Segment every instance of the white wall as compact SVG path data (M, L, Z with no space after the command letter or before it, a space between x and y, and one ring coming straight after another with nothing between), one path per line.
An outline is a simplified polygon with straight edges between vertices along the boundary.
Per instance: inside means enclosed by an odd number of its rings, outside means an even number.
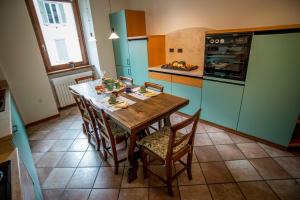
M98 58L99 56L100 66L101 70L106 71L106 75L116 78L116 71L113 51L112 42L112 41L108 39L111 29L110 31L109 12L109 1L107 0L90 0L90 4L92 15L95 34L97 40ZM113 10L119 10L123 8L125 4L123 3L126 1L118 0L116 1L112 2L112 6Z
M155 34L165 34L179 29L191 27L201 27L217 29L240 28L263 26L267 26L287 24L293 24L300 23L300 0L127 0L128 4L127 7L131 9L138 9L146 11L146 22L148 35Z
M38 46L37 40L35 36L32 24L24 0L1 0L0 7L0 27L2 27L0 33L0 58L3 70L13 94L23 119L26 124L32 122L57 114L58 112L47 75Z

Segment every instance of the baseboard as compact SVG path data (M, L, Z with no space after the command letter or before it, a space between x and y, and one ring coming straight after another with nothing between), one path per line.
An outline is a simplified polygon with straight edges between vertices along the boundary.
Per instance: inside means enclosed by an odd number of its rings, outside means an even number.
M287 150L288 147L282 146L282 145L271 142L264 139L249 135L245 133L237 131L233 129L222 126L202 119L199 119L199 121L206 124L223 130L227 132L229 132L233 134L241 136L255 141L268 145L282 150ZM177 114L178 114L185 117L191 117L191 116L181 112L177 112Z
M57 118L61 115L59 114L58 114L45 118L41 119L37 121L33 122L30 123L25 125L26 128L29 128L30 127L46 121Z

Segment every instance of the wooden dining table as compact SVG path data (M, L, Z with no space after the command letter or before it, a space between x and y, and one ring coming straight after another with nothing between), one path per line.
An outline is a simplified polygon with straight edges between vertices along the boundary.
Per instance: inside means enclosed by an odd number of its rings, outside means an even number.
M137 170L138 166L137 159L137 147L136 142L138 138L138 135L143 135L145 128L149 127L150 125L163 119L169 119L170 115L175 112L189 103L189 100L166 93L162 93L154 97L149 98L145 100L141 100L130 95L125 93L123 90L118 93L121 96L136 102L124 109L120 109L115 111L111 111L99 105L100 108L104 110L109 117L116 123L127 131L130 135L130 142L127 157L129 162L128 175L127 179L129 183L137 178ZM105 93L97 94L95 87L97 85L99 85L103 82L100 80L94 80L96 81L91 81L70 86L69 88L74 91L85 97L86 99L97 100L99 101L110 95Z

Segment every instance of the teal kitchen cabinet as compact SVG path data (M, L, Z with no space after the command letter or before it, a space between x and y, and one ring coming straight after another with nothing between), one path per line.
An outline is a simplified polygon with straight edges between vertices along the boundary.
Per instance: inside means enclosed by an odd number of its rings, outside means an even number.
M151 82L164 86L164 93L172 94L172 83L167 81L154 79L153 78L149 78L149 82Z
M34 163L33 159L32 154L28 140L25 127L19 114L15 103L12 97L11 106L11 115L12 123L13 137L13 141L14 145L18 148L18 153L22 163L25 166L26 170L30 177L31 181L33 184L34 191L35 195L35 199L39 200L43 199L43 197L38 177ZM23 170L23 174L21 170L21 176L26 176ZM22 192L26 193L29 191L24 191Z
M120 66L116 66L117 73L117 77L121 76L130 77L131 77L131 67Z
M138 85L142 85L145 83L144 82L148 81L148 57L147 44L147 40L131 40L133 41L129 41L129 51L131 59L131 76L134 80L134 84Z
M189 115L192 115L200 108L201 104L202 89L199 87L195 87L178 83L172 82L172 95L173 95L188 99L190 103L181 109L179 111Z
M284 146L288 146L296 124L297 119L300 113L300 48L300 33L287 33L283 34L263 35L254 35L253 37L247 75L240 115L238 126L237 130Z
M112 40L114 53L115 60L115 64L118 66L130 67L130 60L129 53L128 40L126 23L125 12L124 10L118 12L110 14L110 24L119 37L119 39L116 39Z
M236 130L238 122L240 109L241 104L242 100L244 86L235 84L229 83L220 82L212 80L204 80L202 91L202 103L201 107L202 107L201 119L202 119Z

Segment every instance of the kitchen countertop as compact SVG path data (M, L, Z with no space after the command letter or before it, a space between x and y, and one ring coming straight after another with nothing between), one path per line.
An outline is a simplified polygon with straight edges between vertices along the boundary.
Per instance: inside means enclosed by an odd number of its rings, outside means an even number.
M199 68L195 70L189 71L184 71L168 69L162 69L161 66L156 66L158 67L149 67L148 70L150 72L159 72L171 74L175 74L187 76L199 78L202 78L203 76L203 69Z

